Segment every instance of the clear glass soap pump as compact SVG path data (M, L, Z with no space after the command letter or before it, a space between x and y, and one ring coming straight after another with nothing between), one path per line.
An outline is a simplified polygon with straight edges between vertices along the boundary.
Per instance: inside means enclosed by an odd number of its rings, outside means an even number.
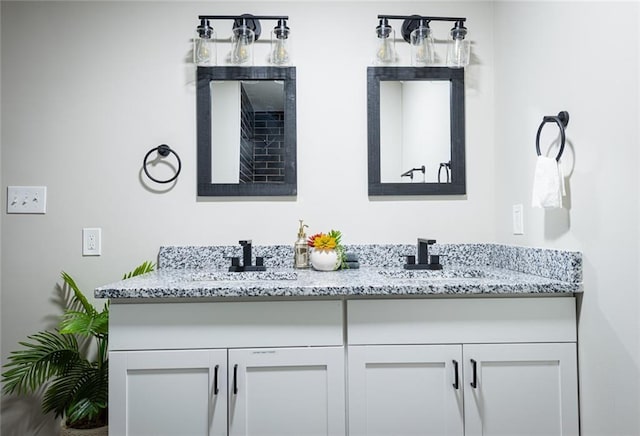
M294 268L303 269L309 267L309 249L306 234L303 227L308 227L307 225L303 224L303 220L299 220L300 226L298 232L297 239L294 246Z

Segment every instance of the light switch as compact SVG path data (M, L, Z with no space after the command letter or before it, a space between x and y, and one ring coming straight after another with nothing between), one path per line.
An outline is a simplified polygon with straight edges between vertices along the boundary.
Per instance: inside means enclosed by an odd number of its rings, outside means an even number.
M8 186L7 191L7 214L46 214L46 194L47 188L44 186Z
M512 213L512 219L513 235L524 235L523 214L523 204L518 204L513 206Z

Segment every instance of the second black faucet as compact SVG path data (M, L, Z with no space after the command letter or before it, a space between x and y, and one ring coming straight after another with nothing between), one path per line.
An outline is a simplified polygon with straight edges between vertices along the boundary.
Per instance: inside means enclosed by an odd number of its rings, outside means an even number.
M417 263L415 261L416 257L412 255L406 256L406 262L404 265L404 269L415 270L427 269L432 270L438 270L442 269L442 265L440 263L440 255L429 255L429 246L435 244L437 240L418 238L417 246L418 250Z
M252 266L252 240L240 240L239 243L242 247L243 251L242 259L243 263L240 266L239 257L232 257L231 260L232 264L229 268L229 272L236 272L259 271L265 271L266 269L263 263L263 257L256 256L256 264Z

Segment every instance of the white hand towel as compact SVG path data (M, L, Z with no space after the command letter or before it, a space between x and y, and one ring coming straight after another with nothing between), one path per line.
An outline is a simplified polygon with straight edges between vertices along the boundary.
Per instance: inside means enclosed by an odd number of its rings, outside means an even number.
M547 208L562 208L562 197L564 194L564 179L557 161L553 158L542 156L538 156L535 170L533 188L532 203L532 207Z

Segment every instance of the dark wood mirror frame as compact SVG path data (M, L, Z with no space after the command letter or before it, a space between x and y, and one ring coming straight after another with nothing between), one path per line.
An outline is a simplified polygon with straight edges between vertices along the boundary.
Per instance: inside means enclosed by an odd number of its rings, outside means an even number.
M197 97L196 101L197 121L197 196L295 196L297 192L296 135L296 72L295 67L197 67ZM210 85L211 81L223 81L226 80L282 80L284 84L284 159L285 163L283 183L212 183L212 147L211 110L212 94Z
M464 96L464 69L455 69L444 67L367 67L368 102L368 196L396 195L460 195L466 193L465 170L465 119ZM447 81L451 82L450 109L451 149L451 183L381 183L380 113L380 81Z

